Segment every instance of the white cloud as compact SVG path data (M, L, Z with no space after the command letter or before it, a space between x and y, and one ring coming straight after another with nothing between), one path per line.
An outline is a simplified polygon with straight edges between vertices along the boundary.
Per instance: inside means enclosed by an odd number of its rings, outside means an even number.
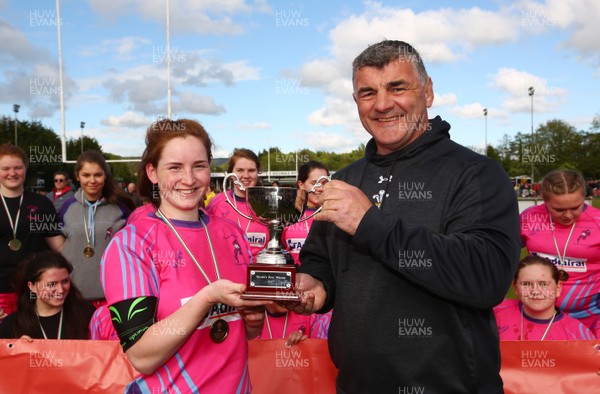
M150 125L151 121L145 117L138 113L132 111L128 111L118 116L112 115L105 119L101 120L101 124L105 126L117 128L132 128L147 127Z
M190 52L184 61L172 64L172 76L181 84L198 86L202 87L212 83L220 82L228 86L242 80L255 80L259 79L259 73L258 69L248 66L248 60L239 60L227 63L217 59L207 57L205 53Z
M329 59L317 59L304 64L301 69L300 73L303 83L307 86L327 86L331 81L339 78L347 72L346 67L342 67L341 64L335 62Z
M516 2L512 7L521 17L521 25L524 30L539 34L551 32L556 29L562 29L569 33L568 38L559 44L565 48L571 48L579 53L580 60L591 65L597 69L598 74L600 74L600 39L600 25L597 20L600 13L600 3L596 0L546 0L542 2L527 0Z
M463 118L474 119L479 118L483 119L484 115L483 110L485 107L479 103L472 103L461 106L457 106L450 109L449 112L459 116ZM488 115L489 117L489 110Z
M245 130L268 130L272 128L270 123L266 122L255 122L257 123L249 124L241 124L238 128Z
M226 109L223 105L215 103L213 98L209 96L205 96L190 92L184 92L179 94L177 99L173 103L173 107L179 112L187 113L197 115L197 114L218 115L225 113Z
M224 149L215 145L213 145L212 154L214 159L215 158L228 158L231 154L231 153Z
M309 120L312 124L324 126L345 125L355 136L360 132L355 126L358 121L354 104L352 100L351 65L354 58L369 45L383 40L399 37L415 46L426 64L452 62L466 58L476 46L489 45L516 40L518 33L518 20L511 15L509 8L498 11L486 11L476 7L468 9L442 9L417 13L409 9L388 6L372 1L367 1L365 11L359 15L352 15L337 24L329 33L331 58L314 59L304 64L301 69L302 82L308 86L320 87L327 95L324 106L309 115ZM457 96L450 93L436 97L433 104L437 107L456 104Z
M171 2L169 11L171 30L175 32L217 35L238 35L244 31L244 27L236 23L230 16L241 13L262 12L269 12L269 8L264 1L258 1L253 4L248 4L243 0L222 0L218 1L206 0L180 0ZM90 7L99 14L108 19L115 19L124 15L138 14L146 20L155 21L161 26L166 26L166 2L162 0L122 0L115 2L100 0L90 0Z
M447 106L454 105L456 104L458 100L457 96L453 93L439 94L434 93L434 99L433 103L432 108L438 108L443 106Z
M80 55L86 57L102 55L109 53L117 59L121 61L129 60L133 59L133 52L141 46L152 44L152 41L142 37L128 36L121 38L102 40L99 46L88 45L80 51Z
M4 20L0 19L0 67L2 74L0 81L0 102L9 103L16 103L21 105L22 116L26 115L35 119L40 119L52 116L60 107L60 92L64 91L65 101L77 93L79 88L77 84L66 72L63 76L63 87L61 87L58 75L58 66L47 50L33 45L23 33Z
M527 112L531 110L531 96L529 96L529 87L534 87L533 104L536 112L543 112L555 110L567 92L561 88L548 86L548 82L544 79L527 72L521 71L511 68L500 68L494 77L493 85L506 93L509 97L503 101L502 106L504 110L516 112Z
M339 152L346 152L356 148L360 144L356 141L337 134L320 132L308 132L306 136L306 140L310 144L307 146L312 146L316 150L321 150Z
M349 123L353 123L357 121L358 117L356 114L356 109L353 100L345 100L329 97L326 98L325 106L313 112L308 116L308 120L311 124L329 127L327 126L345 125Z
M36 48L28 39L23 32L16 28L8 22L0 18L0 62L5 63L12 63L27 64L33 61L47 60L50 54L45 50L41 48Z

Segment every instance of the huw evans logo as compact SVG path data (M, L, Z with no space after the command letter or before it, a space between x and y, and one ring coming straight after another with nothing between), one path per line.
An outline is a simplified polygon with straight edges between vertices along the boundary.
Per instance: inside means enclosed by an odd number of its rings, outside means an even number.
M398 322L399 326L399 337L410 338L429 338L433 335L433 331L432 327L428 326L424 318L399 318Z
M306 368L310 367L310 360L307 358L302 356L302 351L292 348L289 350L276 350L275 355L275 366L278 368L292 368L297 369L302 368Z
M521 367L527 369L550 369L556 367L556 360L550 356L548 350L521 350Z
M432 259L425 256L425 251L403 250L399 250L399 268L404 269L428 269L432 267Z
M399 199L406 201L428 201L432 199L432 191L425 188L425 182L399 182Z
M64 363L63 359L57 357L57 352L54 350L43 350L39 351L31 351L29 359L29 368L59 368L63 367Z

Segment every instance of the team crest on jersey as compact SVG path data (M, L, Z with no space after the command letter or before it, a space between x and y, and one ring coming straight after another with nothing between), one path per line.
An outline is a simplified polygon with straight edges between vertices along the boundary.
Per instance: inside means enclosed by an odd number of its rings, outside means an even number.
M590 229L585 229L587 230L583 230L580 235L577 239L577 243L581 242L579 241L582 240L586 240L587 238L587 237L591 236L591 232Z
M239 265L240 264L239 257L242 253L242 251L241 247L238 242L237 239L234 239L232 244L233 248L234 254L235 263Z

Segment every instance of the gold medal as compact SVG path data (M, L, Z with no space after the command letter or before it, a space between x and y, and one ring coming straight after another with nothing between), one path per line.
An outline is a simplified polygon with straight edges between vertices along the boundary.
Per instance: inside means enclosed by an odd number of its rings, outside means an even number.
M229 329L227 321L223 319L217 319L212 325L210 329L210 337L212 341L216 343L220 343L224 341L228 335Z
M88 246L84 248L83 253L85 257L90 258L94 256L94 249L90 246Z
M10 250L14 251L18 251L21 247L21 242L19 239L15 238L14 238L10 240L8 244Z

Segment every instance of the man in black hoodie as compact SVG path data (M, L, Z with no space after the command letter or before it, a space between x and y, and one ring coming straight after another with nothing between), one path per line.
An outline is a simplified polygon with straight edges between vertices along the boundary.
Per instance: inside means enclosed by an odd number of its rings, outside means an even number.
M502 393L498 335L492 308L503 300L518 263L520 248L519 225L517 202L509 179L498 163L450 141L450 125L438 117L429 120L427 111L434 99L432 82L417 51L409 44L399 41L383 41L368 48L353 61L353 95L362 124L372 137L366 148L365 157L335 174L335 179L324 186L320 200L322 208L301 251L298 287L303 293L302 301L294 310L304 313L334 311L329 333L330 354L339 371L337 385L338 393Z

